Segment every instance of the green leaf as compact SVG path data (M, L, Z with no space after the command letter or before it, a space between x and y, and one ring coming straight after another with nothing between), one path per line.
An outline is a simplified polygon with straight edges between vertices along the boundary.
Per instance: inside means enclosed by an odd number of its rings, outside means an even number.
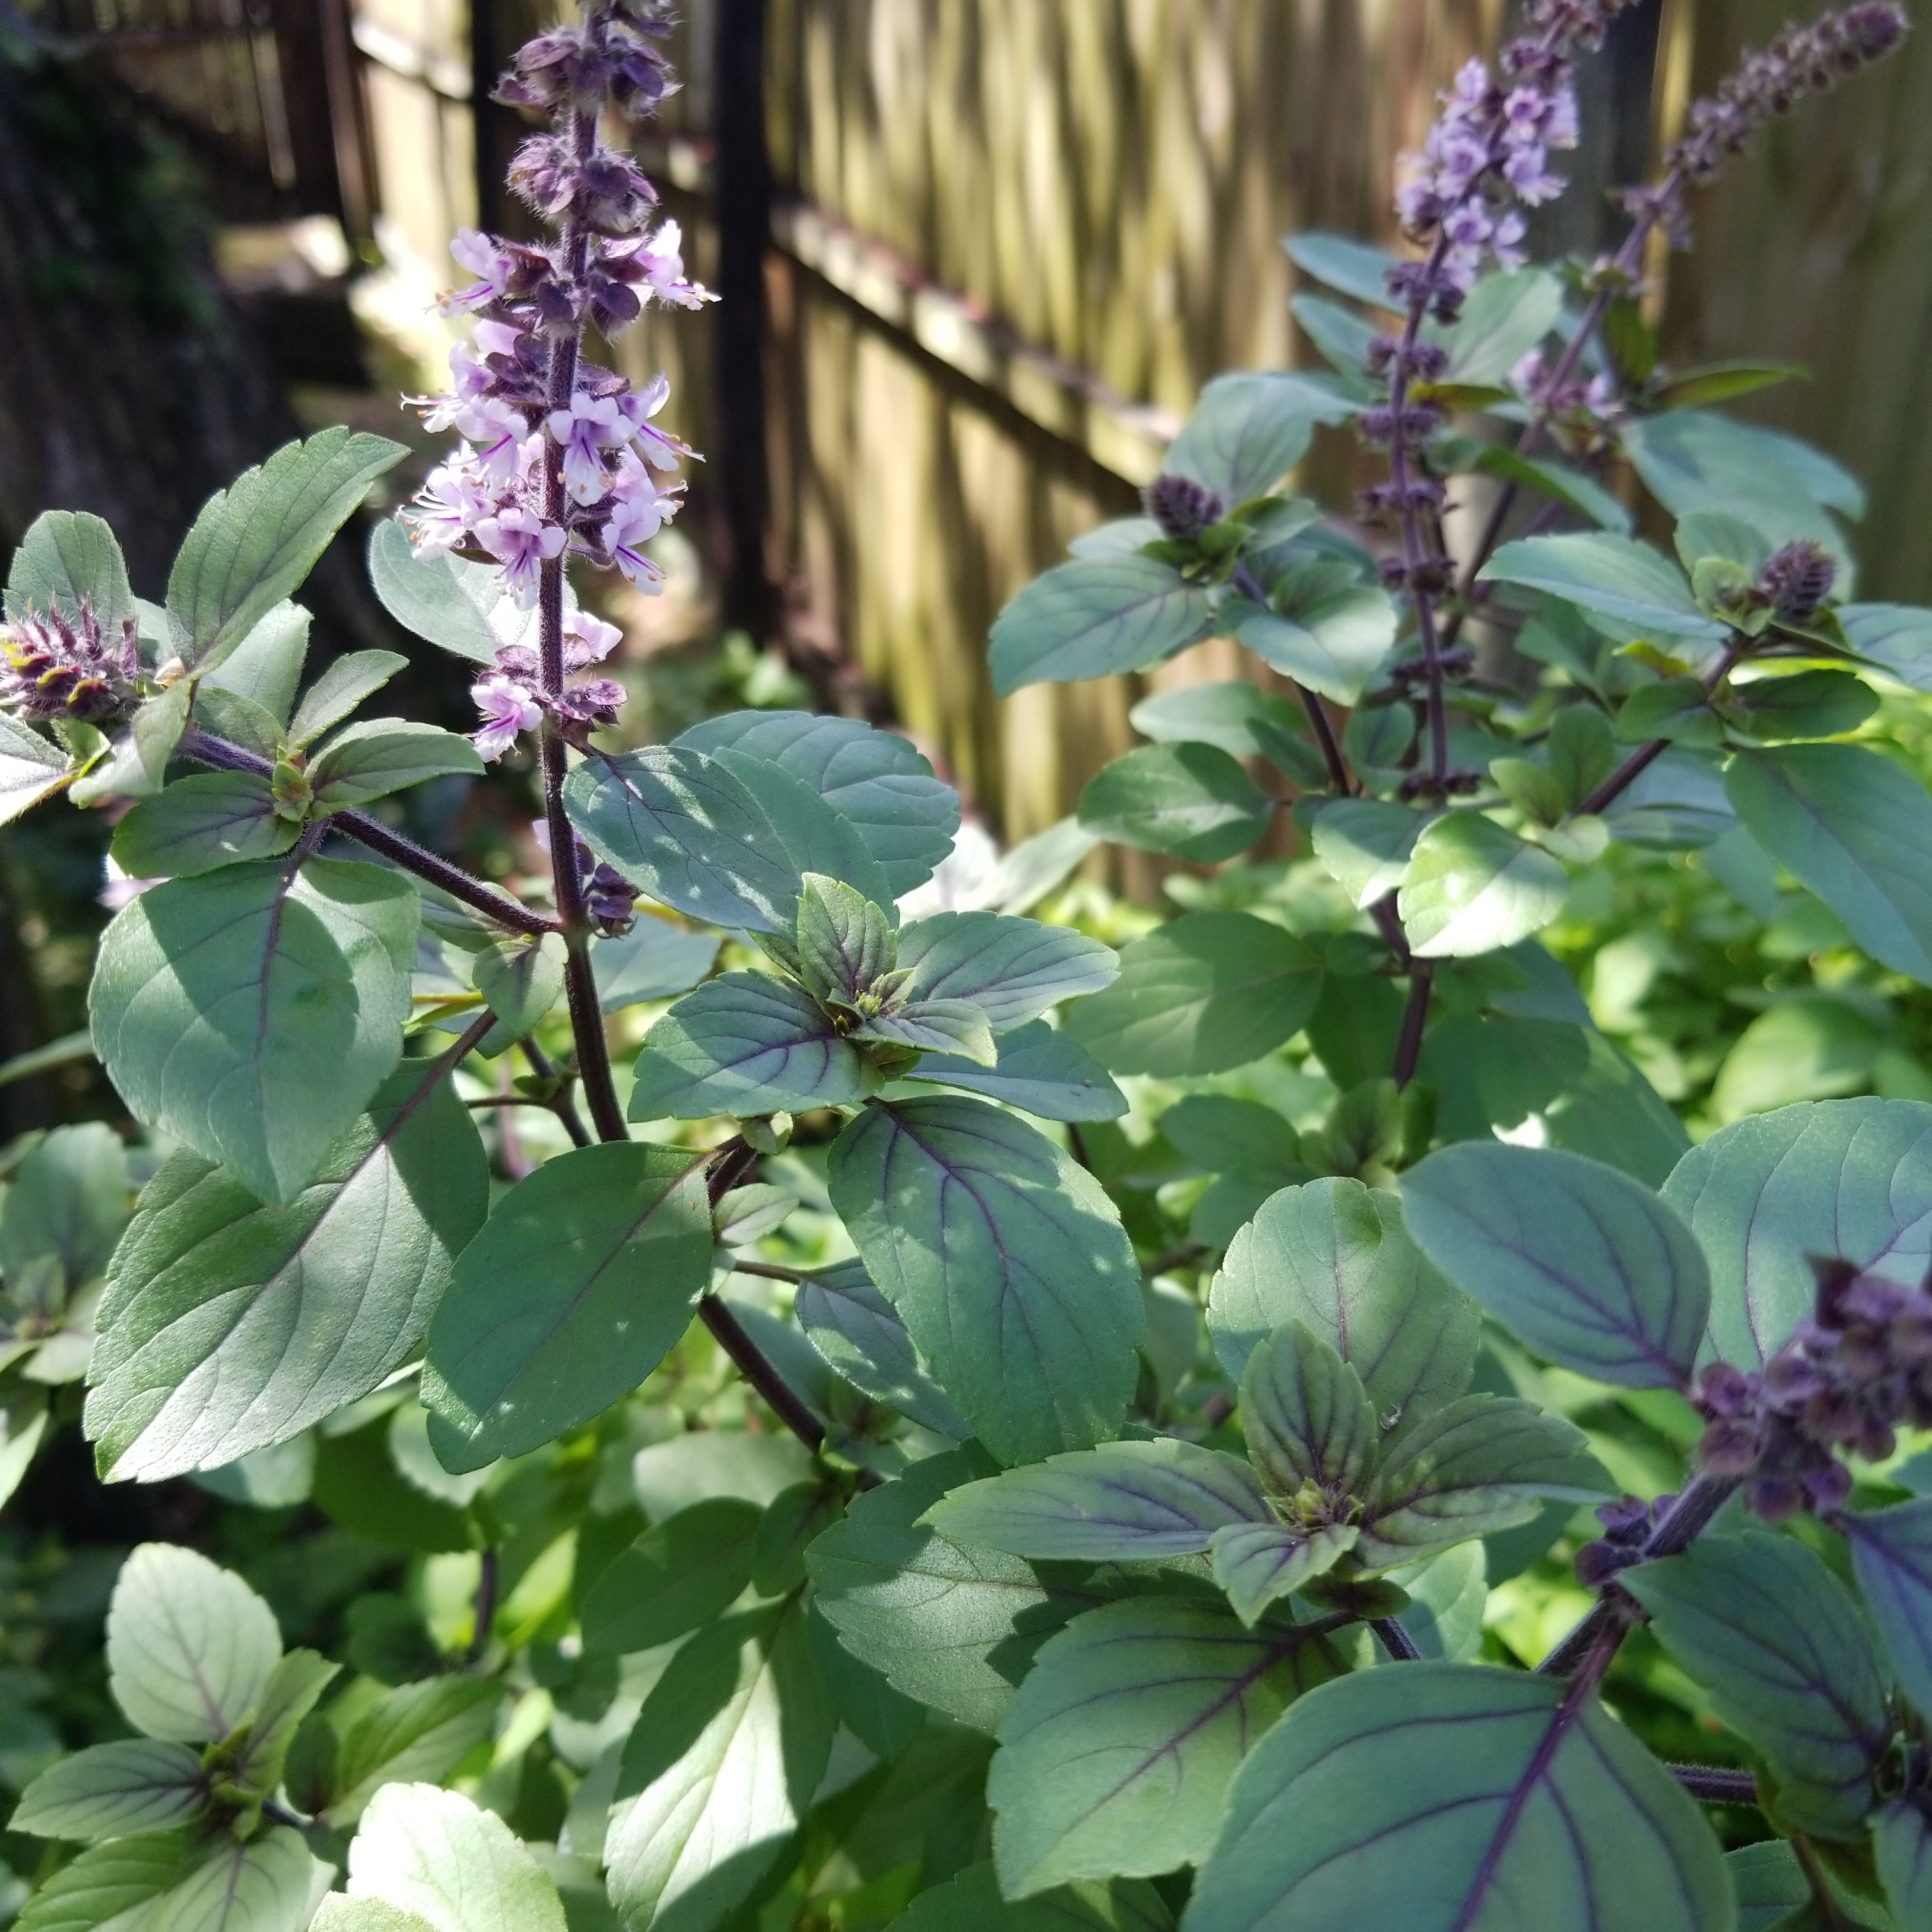
M1406 806L1370 799L1327 800L1306 798L1297 801L1296 821L1307 832L1315 855L1358 908L1367 908L1396 888L1407 871L1417 839L1430 820L1426 814Z
M1568 878L1559 862L1475 812L1457 809L1431 821L1418 836L1399 888L1398 910L1413 952L1424 958L1471 957L1507 946L1550 924L1561 913L1568 892Z
M566 802L572 821L595 852L651 897L694 918L720 926L789 934L794 928L801 878L771 822L742 784L723 765L686 746L656 746L614 758L600 754L578 765L566 783Z
M1862 680L1843 671L1816 669L1784 676L1765 677L1732 686L1726 708L1738 726L1752 736L1765 740L1822 739L1850 733L1878 710L1879 697Z
M1232 509L1265 494L1304 453L1316 424L1345 421L1354 408L1330 392L1293 373L1242 372L1219 375L1207 382L1192 413L1164 456L1165 472L1193 478L1216 494L1224 509Z
M308 770L317 806L330 811L352 808L438 777L455 775L481 776L483 760L470 739L434 726L394 718L382 718L350 725L334 736L315 758Z
M907 926L898 938L898 964L911 971L906 994L914 1001L962 1000L979 1007L994 1031L1004 1033L1033 1021L1062 1000L1094 993L1113 983L1120 967L1112 950L1070 928L988 910L940 912Z
M950 848L961 818L958 794L935 776L929 762L906 738L853 718L795 711L743 711L706 720L682 734L676 742L703 752L729 748L770 763L810 785L840 817L855 827L886 876L890 892L900 896L926 880Z
M1354 1526L1328 1525L1310 1534L1291 1532L1275 1522L1226 1526L1216 1532L1210 1544L1214 1576L1244 1624L1252 1628L1269 1605L1327 1573L1353 1550L1360 1533Z
M1582 1432L1561 1417L1541 1412L1528 1402L1479 1394L1462 1397L1405 1431L1364 1496L1365 1517L1354 1556L1365 1567L1385 1570L1426 1554L1528 1521L1538 1514L1541 1498L1594 1504L1614 1493L1616 1486L1586 1449Z
M1871 1823L1876 1863L1894 1916L1906 1932L1918 1932L1932 1921L1932 1826L1928 1822L1922 1798L1898 1798L1880 1810Z
M121 1567L107 1616L106 1654L114 1700L132 1724L151 1738L188 1744L224 1738L257 1706L281 1651L275 1620L265 1603L238 1578L193 1550L152 1542L138 1546Z
M130 902L104 934L89 997L95 1048L136 1118L182 1139L266 1200L291 1201L316 1173L334 1137L362 1111L400 1054L402 1023L409 1013L418 899L405 877L370 864L310 859L296 872L274 862L236 866L201 878L167 882Z
M347 1894L351 1900L376 1900L413 1916L436 1932L565 1932L565 1916L556 1886L502 1820L462 1796L422 1783L395 1783L379 1791L368 1807L349 1853Z
M1377 1456L1379 1419L1360 1378L1332 1346L1300 1322L1286 1324L1261 1342L1250 1354L1240 1384L1242 1425L1256 1468L1276 1496L1292 1498L1306 1483L1342 1496L1358 1495Z
M1724 740L1724 722L1712 706L1701 680L1691 676L1666 677L1634 690L1618 712L1612 724L1617 738L1628 744L1658 738L1694 745L1716 746Z
M343 1666L311 1650L299 1648L284 1655L271 1672L250 1726L248 1742L236 1768L236 1781L250 1792L272 1796L280 1783L283 1766L296 1733Z
M276 815L274 800L267 777L251 772L226 771L196 774L176 781L155 795L138 801L116 826L111 849L115 862L129 878L140 879L195 876L230 864L274 857L294 844L302 827Z
M904 1756L925 1727L927 1713L922 1706L895 1690L880 1673L842 1646L834 1630L814 1605L808 1625L813 1657L837 1718L881 1760L890 1762Z
M1754 840L1840 916L1862 948L1894 970L1932 984L1932 799L1918 780L1882 754L1863 746L1817 743L1738 754L1726 774L1726 790Z
M1854 1571L1904 1694L1920 1712L1932 1708L1932 1499L1918 1499L1887 1508L1845 1513L1838 1522L1850 1545Z
M886 872L874 859L859 829L822 798L810 782L779 766L730 746L706 753L715 765L734 777L760 808L794 868L802 876L816 874L842 880L864 899L885 908L892 904L894 896Z
M419 557L400 521L388 518L376 524L370 534L367 558L370 582L383 607L404 628L460 656L486 665L494 663L500 641L489 625L489 615L503 599L502 572L494 566L474 562L446 554Z
M642 1381L683 1332L710 1277L711 1228L700 1160L688 1150L618 1142L572 1150L548 1162L509 1190L461 1256L430 1328L423 1399L448 1432L438 1451L446 1466L466 1469L537 1447L599 1413Z
M1397 1198L1347 1178L1326 1178L1275 1193L1232 1244L1210 1289L1207 1322L1217 1353L1230 1376L1239 1380L1262 1339L1286 1323L1298 1322L1327 1340L1359 1375L1378 1414L1392 1430L1412 1424L1454 1400L1468 1384L1480 1336L1476 1307L1424 1259L1407 1236Z
M1862 494L1856 482L1828 459L1791 439L1715 413L1680 409L1630 418L1620 430L1625 453L1646 488L1675 516L1681 518L1708 510L1736 515L1757 529L1772 549L1798 538L1812 538L1840 558L1849 558L1844 541L1825 506L1834 503L1855 518L1862 512Z
M1251 1470L1238 1458L1177 1438L1111 1442L1094 1450L1066 1454L953 1490L922 1519L954 1543L983 1546L1029 1558L1106 1562L1156 1562L1204 1552L1217 1528L1266 1519L1266 1502Z
M970 1435L970 1427L926 1371L900 1316L856 1262L847 1262L809 1276L798 1287L793 1310L800 1326L827 1364L853 1386L934 1432L958 1442Z
M1398 620L1393 602L1381 586L1359 583L1347 565L1322 562L1300 567L1273 586L1270 608L1237 602L1228 608L1225 625L1238 640L1276 670L1342 705L1354 705L1396 640Z
M150 1923L150 1906L179 1880L188 1870L190 1841L183 1833L154 1832L120 1838L92 1847L55 1873L25 1904L14 1923L17 1932L135 1932Z
M195 705L196 723L204 730L227 740L272 764L280 759L284 728L273 714L254 699L206 682L197 682ZM293 604L279 608L296 609Z
M1226 752L1204 742L1143 746L1111 763L1090 780L1080 796L1079 814L1082 825L1100 838L1203 863L1214 863L1245 850L1266 832L1274 808L1237 760Z
M1839 1256L1903 1286L1916 1286L1924 1277L1932 1239L1932 1106L1908 1101L1859 1099L1803 1104L1736 1123L1685 1154L1664 1186L1663 1199L1689 1226L1708 1262L1712 1280L1709 1346L1719 1358L1754 1370L1783 1346L1816 1305L1816 1284L1810 1256Z
M128 1221L130 1186L126 1150L117 1135L103 1123L89 1123L52 1129L20 1160L0 1204L0 1272L16 1280L40 1257L56 1257L70 1287L90 1282L104 1269Z
M302 1932L316 1898L326 1883L328 1870L313 1857L299 1831L279 1825L244 1844L226 1844L214 1851L156 1902L140 1922L141 1932Z
M218 668L203 674L197 681L197 706L206 720L212 695L217 693L254 705L278 728L285 724L290 715L306 656L312 619L308 610L285 601L270 608ZM276 743L252 746L266 755L274 755Z
M1528 268L1487 274L1469 292L1456 324L1445 332L1443 344L1450 358L1442 380L1452 386L1484 386L1502 383L1524 356L1534 350L1558 324L1563 306L1563 284L1547 269Z
M977 1006L963 1000L913 1000L882 1011L853 1030L853 1040L948 1053L990 1070L996 1064L997 1050L985 1015Z
M1350 236L1319 231L1303 231L1284 238L1282 246L1294 266L1321 284L1372 307L1399 314L1401 304L1390 295L1387 280L1388 272L1398 265L1399 258L1386 250Z
M995 690L1001 697L1035 682L1078 681L1149 668L1211 634L1214 624L1213 596L1207 587L1185 578L1170 565L1133 554L1072 561L1054 568L1025 586L1002 608L992 629L989 662Z
M349 652L331 662L304 694L289 726L286 742L291 748L303 749L351 713L367 698L383 687L408 665L409 659L399 653L378 650Z
M1116 1119L1127 1111L1127 1100L1100 1063L1068 1034L1055 1030L1046 1020L1036 1020L996 1039L997 1060L990 1068L952 1054L927 1054L904 1078L956 1086L1046 1118L1085 1122Z
M880 1672L902 1693L978 1730L992 1730L1045 1638L1098 1600L1097 1593L1072 1587L1060 1571L1046 1581L1023 1558L952 1544L920 1522L927 1509L950 1490L991 1471L990 1460L976 1446L921 1460L896 1480L855 1497L844 1520L819 1536L806 1555L818 1605L849 1652Z
M763 1514L758 1507L740 1498L717 1497L697 1502L645 1532L602 1570L584 1600L580 1618L586 1652L619 1655L670 1642L717 1618L740 1596L751 1579L753 1547Z
M1343 305L1316 296L1297 296L1290 302L1290 311L1327 362L1342 376L1359 379L1364 376L1367 356L1377 332L1370 323Z
M352 1824L382 1786L442 1778L477 1744L490 1736L502 1691L494 1680L464 1676L445 1676L406 1684L386 1692L352 1720L342 1735L336 1758L333 1799L323 1814L323 1822L338 1830Z
M691 931L640 911L631 932L617 937L593 938L589 953L602 1011L608 1012L681 994L704 980L712 969L722 943L717 935Z
M903 1915L892 1922L890 1932L1172 1932L1174 1921L1157 1892L1145 1883L1125 1880L1108 1887L1084 1885L1054 1890L1016 1902L1003 1900L993 1864L986 1862L972 1865L946 1882L920 1893Z
M206 669L220 663L266 614L298 586L335 532L359 506L370 483L407 454L405 446L388 439L335 427L284 447L204 505L174 562L166 596L170 627L177 652L190 668Z
M1884 1024L1861 1006L1828 997L1799 996L1782 1001L1760 1015L1743 1031L1720 1067L1712 1096L1712 1112L1724 1123L1790 1102L1832 1097L1868 1088L1888 1035Z
M1706 404L1730 400L1768 387L1792 381L1810 381L1811 372L1802 364L1732 358L1700 364L1663 376L1654 386L1653 393L1664 408L1699 408Z
M1289 1624L1249 1630L1220 1605L1150 1597L1105 1606L1080 1616L1048 1642L1001 1721L987 1793L995 1814L993 1850L1004 1891L1019 1898L1076 1879L1152 1875L1200 1860L1212 1844L1228 1784L1252 1739L1267 1730L1299 1694L1336 1673L1340 1661L1324 1640Z
M112 635L125 620L136 616L136 605L122 554L108 524L90 513L52 510L36 516L13 556L6 584L4 609L8 620L17 620L31 610L46 613L57 608L71 614L86 600L105 632Z
M1128 715L1132 728L1148 739L1162 743L1196 741L1211 745L1238 758L1260 755L1264 748L1253 728L1258 720L1293 735L1301 729L1299 709L1290 700L1246 682L1228 681L1157 692L1138 702Z
M194 690L192 682L183 678L142 704L124 731L114 740L105 758L89 765L76 777L70 794L74 802L82 806L93 805L111 796L146 796L160 790L166 767L187 724Z
M895 965L896 944L892 924L886 911L838 879L807 873L797 908L796 944L805 984L816 999L850 1004Z
M12 821L38 802L67 787L72 775L68 756L56 746L10 714L0 713L0 826Z
M1849 604L1839 607L1837 614L1851 649L1859 658L1876 666L1912 689L1932 690L1932 608L1884 604Z
M1424 1662L1352 1673L1300 1700L1250 1756L1234 1781L1218 1843L1198 1876L1187 1918L1190 1932L1257 1932L1264 1926L1319 1932L1400 1927L1402 1932L1498 1932L1504 1927L1592 1928L1592 1932L1730 1932L1736 1922L1732 1888L1717 1842L1689 1796L1598 1701L1552 1679L1491 1668Z
M286 1206L263 1206L229 1173L184 1149L173 1154L143 1193L99 1306L86 1425L106 1477L146 1480L224 1465L268 1444L284 1442L374 1388L418 1350L460 1252L484 1222L489 1193L487 1165L472 1117L428 1064L410 1060L385 1082L366 1114L332 1142L310 1184Z
M869 1090L868 1069L858 1049L838 1034L829 1018L800 987L766 975L739 971L708 982L686 995L652 1027L639 1059L628 1111L631 1118L743 1117L856 1102Z
M8 1831L86 1842L144 1832L169 1830L194 1822L208 1810L207 1781L198 1754L178 1743L141 1738L92 1746L53 1766L28 1784L8 1824Z
M1025 1461L1107 1438L1118 1429L1138 1374L1136 1350L1144 1328L1138 1265L1113 1204L1090 1174L1024 1121L971 1098L939 1097L867 1107L834 1143L827 1173L831 1197L872 1278L902 1316L914 1341L982 1441L1004 1462Z
M1402 1203L1409 1232L1433 1263L1539 1354L1579 1372L1630 1388L1675 1387L1687 1383L1703 1336L1711 1303L1708 1268L1692 1232L1657 1194L1616 1169L1572 1153L1472 1141L1439 1150L1403 1178Z
M1493 446L1483 449L1472 466L1478 471L1532 490L1570 508L1602 529L1621 536L1630 536L1634 521L1627 508L1593 476L1548 457L1528 458L1504 446Z
M743 1615L712 1627L684 1646L647 1698L626 1752L618 1792L638 1793L614 1812L604 1848L611 1902L627 1922L650 1924L654 1932L709 1932L745 1899L803 1818L824 1772L835 1726L812 1659L802 1612L795 1604Z
M476 955L472 975L475 986L512 1039L525 1037L554 1009L563 992L567 954L561 936L550 933L534 940L506 937L495 938Z
M1225 1071L1268 1054L1300 1029L1313 1010L1322 980L1319 960L1302 941L1280 927L1245 913L1211 911L1184 914L1122 949L1119 977L1112 986L1073 1007L1066 1016L1066 1030L1113 1072L1180 1076Z
M1682 574L1674 565L1644 544L1604 531L1522 538L1502 546L1479 573L1479 581L1514 583L1570 602L1592 616L1610 620L1611 634L1622 640L1631 635L1720 644L1728 631L1699 609Z
M1706 1536L1683 1554L1620 1572L1619 1581L1650 1613L1653 1628L1668 1653L1708 1694L1717 1717L1765 1753L1777 1778L1780 1816L1830 1838L1853 1838L1874 1804L1873 1776L1892 1745L1888 1676L1865 1618L1818 1555L1792 1538L1751 1532L1740 1538Z

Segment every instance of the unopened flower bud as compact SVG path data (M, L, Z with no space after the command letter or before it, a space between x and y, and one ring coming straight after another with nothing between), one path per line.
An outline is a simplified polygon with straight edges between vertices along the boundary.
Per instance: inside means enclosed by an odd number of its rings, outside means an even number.
M1220 520L1226 508L1216 493L1192 478L1167 472L1156 478L1142 493L1144 509L1168 539L1185 542L1197 541L1204 530Z

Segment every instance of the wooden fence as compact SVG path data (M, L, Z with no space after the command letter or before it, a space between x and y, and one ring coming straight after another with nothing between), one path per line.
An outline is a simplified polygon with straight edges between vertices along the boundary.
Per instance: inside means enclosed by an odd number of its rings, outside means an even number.
M704 272L736 286L737 314L656 320L628 341L628 360L674 373L680 428L713 455L708 511L735 578L775 586L770 620L803 645L835 647L1010 836L1027 833L1065 812L1086 775L1126 745L1136 680L993 697L984 670L986 628L1003 601L1085 526L1126 508L1202 383L1219 369L1313 360L1288 318L1295 278L1279 240L1300 226L1389 238L1392 157L1419 137L1447 74L1509 24L1499 0L692 0L679 52L688 85L652 142ZM1700 203L1702 252L1672 265L1664 326L1672 356L1786 355L1818 369L1815 384L1772 394L1755 412L1821 442L1867 476L1875 503L1863 538L1866 595L1932 601L1932 440L1918 426L1932 404L1932 34L1922 32L1903 58L1774 133ZM1742 44L1775 32L1788 0L1653 0L1619 22L1610 62L1589 70L1580 175L1595 187L1630 172ZM742 224L760 188L739 150L746 102L718 85L758 31L772 206L748 244ZM372 105L378 152L402 152L401 75L392 60ZM1589 247L1602 232L1601 199L1587 190L1564 206L1562 244ZM1346 488L1354 458L1345 438L1329 436L1309 459L1312 482ZM411 221L423 231L465 218L460 161L437 170L443 214ZM1228 674L1237 654L1216 643L1166 670L1162 680ZM747 265L767 311L761 364L746 373ZM382 201L399 214L412 196L410 172L383 160ZM460 74L464 50L446 44L440 71Z

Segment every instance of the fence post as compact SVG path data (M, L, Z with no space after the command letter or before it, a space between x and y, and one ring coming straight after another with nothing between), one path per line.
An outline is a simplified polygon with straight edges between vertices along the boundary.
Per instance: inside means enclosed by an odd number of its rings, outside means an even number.
M726 620L764 641L776 630L776 605L766 555L770 483L765 420L766 310L764 267L770 232L773 184L766 146L764 88L765 0L718 0L715 10L712 76L716 162L714 212L718 239L718 308L714 311L715 407L712 455L722 507L723 604Z

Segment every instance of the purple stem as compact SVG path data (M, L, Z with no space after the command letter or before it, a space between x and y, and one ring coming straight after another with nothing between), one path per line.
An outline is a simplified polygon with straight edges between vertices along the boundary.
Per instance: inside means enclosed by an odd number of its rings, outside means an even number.
M324 823L477 910L501 926L533 937L560 931L559 922L527 907L358 810L341 810L330 814ZM186 733L176 748L180 756L214 768L267 775L273 770L271 760L196 728Z
M541 563L539 580L541 686L553 705L545 710L541 730L540 752L554 889L566 947L566 989L584 1096L600 1139L626 1141L628 1133L616 1093L604 1022L588 953L589 931L576 854L576 838L563 802L568 753L554 704L564 694L564 556L561 554ZM575 386L582 328L580 319L554 339L546 396L550 410L568 410ZM545 518L554 526L566 526L569 506L562 470L562 451L546 428L544 446ZM574 294L582 290L590 239L588 228L572 214L562 224L563 280ZM569 118L570 139L578 160L586 160L596 146L597 113L574 109Z

